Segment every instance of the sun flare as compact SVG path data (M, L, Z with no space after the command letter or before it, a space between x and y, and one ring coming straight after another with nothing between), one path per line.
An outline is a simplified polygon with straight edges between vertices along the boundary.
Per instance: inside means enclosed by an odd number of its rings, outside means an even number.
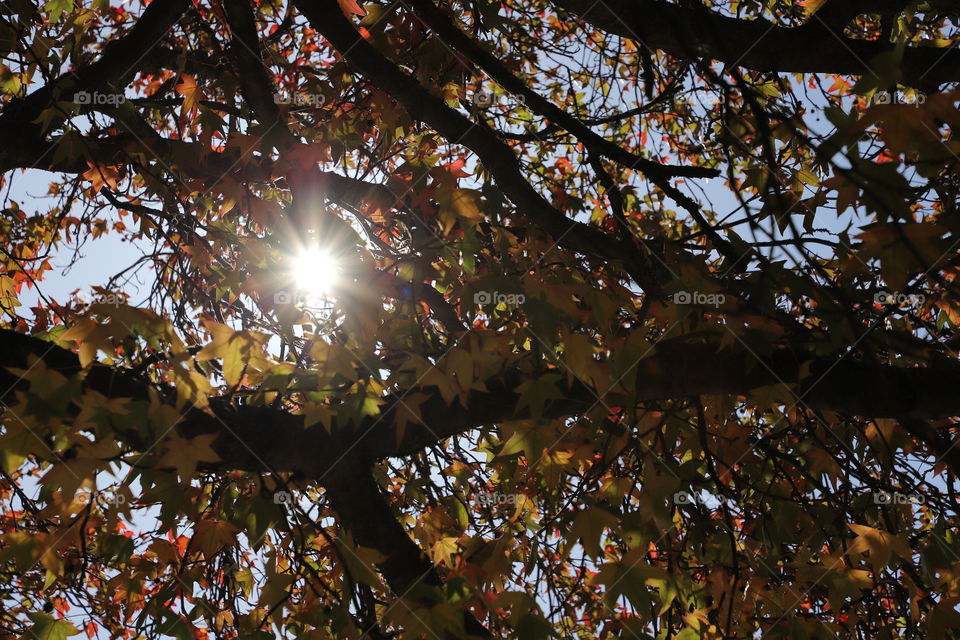
M340 266L337 260L327 252L318 247L306 248L294 258L292 273L297 289L304 294L315 296L329 296L338 284L340 272Z

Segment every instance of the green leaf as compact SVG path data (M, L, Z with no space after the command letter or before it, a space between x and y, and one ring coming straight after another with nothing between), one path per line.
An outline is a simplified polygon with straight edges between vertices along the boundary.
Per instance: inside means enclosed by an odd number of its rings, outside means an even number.
M22 640L30 639L33 640L63 640L68 637L76 635L81 632L66 620L59 620L45 613L36 613L27 615L35 625L30 629L30 633L23 636Z
M54 23L58 22L60 18L64 13L68 13L72 11L74 7L74 0L49 0L44 6L44 10L49 13L50 22Z
M608 510L600 506L594 506L580 512L574 520L567 536L568 541L572 543L579 540L583 546L585 553L592 558L600 557L601 547L601 540L604 529L616 527L619 523L619 518Z
M473 276L475 271L475 264L476 256L480 249L480 244L476 232L476 227L472 224L465 224L463 238L460 244L461 261L465 274L469 276Z
M521 393L517 408L518 412L525 406L529 408L531 414L534 419L539 419L542 415L545 406L551 399L563 399L563 395L556 384L563 378L556 374L547 374L538 379L525 381L518 389Z

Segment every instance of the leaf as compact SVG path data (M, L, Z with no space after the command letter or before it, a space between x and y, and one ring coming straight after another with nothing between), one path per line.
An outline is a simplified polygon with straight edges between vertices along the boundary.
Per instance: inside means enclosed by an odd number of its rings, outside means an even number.
M385 588L379 577L376 565L383 562L384 556L374 549L353 545L353 541L348 537L339 537L336 544L341 548L342 557L349 571L352 578L362 583L381 589Z
M90 169L81 176L92 183L92 189L95 194L100 191L105 184L113 190L117 190L117 183L120 177L118 172L115 168L96 164L88 161L87 163Z
M183 74L179 83L174 87L177 93L184 97L182 109L184 113L194 111L197 107L197 103L204 98L203 93L197 85L195 80L192 75Z
M210 558L220 551L223 547L234 544L239 530L233 525L223 520L215 519L208 519L197 523L195 538L198 546L206 558Z
M873 224L857 237L862 241L862 246L851 261L853 269L861 268L873 259L879 259L881 274L894 292L903 290L912 274L930 271L947 257L946 246L941 238L947 230L943 225L926 223L909 223L905 224Z
M810 16L819 11L826 1L827 0L801 0L798 4L802 7L805 15Z
M594 559L600 556L601 537L605 528L618 526L619 518L600 506L593 506L578 513L567 535L568 542L580 541L586 554Z
M820 181L817 175L809 169L804 168L796 172L795 177L801 183L812 186L819 186Z
M957 610L960 605L960 597L955 597L945 598L936 604L930 614L928 624L928 633L927 637L933 640L938 640L950 638L955 638L956 636L948 633L960 628L960 611Z
M439 204L439 216L442 222L444 234L448 234L459 220L470 222L476 222L482 220L484 216L481 210L481 193L477 190L445 187L437 192L437 200Z
M22 87L21 74L15 73L6 65L0 63L0 92L7 94L15 95L19 93Z
M78 629L64 619L57 619L45 613L28 614L29 619L35 624L23 638L38 640L63 640L68 637L76 635L80 633Z
M239 383L245 369L250 365L262 372L268 364L263 354L263 347L269 339L267 335L250 331L237 331L230 327L216 322L206 322L205 327L213 336L212 342L205 346L196 356L196 361L203 361L216 358L222 358L224 379L228 385L235 386Z
M842 176L835 176L822 182L822 186L832 190L837 191L836 202L836 213L839 217L848 207L856 205L859 194L859 189L852 183Z
M433 545L431 555L434 563L438 565L445 564L448 566L454 566L451 557L460 551L457 537L443 537Z
M68 13L72 11L74 7L74 0L49 0L43 7L49 14L50 23L56 23L64 13Z
M71 327L60 336L59 341L80 341L78 356L82 367L88 367L96 358L98 351L109 353L113 352L113 346L110 338L113 332L108 325L98 323L94 320L89 318L83 318Z
M568 384L572 383L574 377L585 383L596 385L595 375L597 367L593 357L595 352L594 344L590 338L582 334L571 334L565 339L563 358L565 363L569 370Z
M217 462L221 459L213 450L210 445L217 439L218 434L208 434L189 439L177 436L172 437L165 442L166 450L164 454L157 463L158 468L175 467L182 482L189 482L195 474L199 462Z
M472 277L475 272L476 255L480 252L481 246L476 231L476 225L470 224L464 225L463 238L459 245L460 251L461 261L465 274Z
M360 7L356 0L338 0L338 3L342 11L347 18L349 18L353 15L366 16L366 11Z
M517 389L521 394L517 406L518 413L525 407L529 408L531 416L535 419L539 419L543 415L543 410L550 400L557 400L565 398L557 385L563 378L557 374L547 374L536 379L523 382Z
M912 553L905 534L894 535L861 524L848 523L848 527L858 535L848 549L848 553L869 552L871 563L878 569L886 565L892 552L896 553L901 559L910 560Z

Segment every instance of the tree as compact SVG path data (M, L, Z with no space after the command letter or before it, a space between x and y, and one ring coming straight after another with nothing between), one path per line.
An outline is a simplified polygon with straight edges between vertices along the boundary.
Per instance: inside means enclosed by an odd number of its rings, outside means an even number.
M130 3L10 0L0 18L0 170L9 189L29 170L46 170L54 203L5 201L0 284L1 425L0 636L15 638L404 638L954 638L960 625L958 510L960 366L957 360L960 165L957 6L944 0L580 1L317 0ZM150 248L86 300L79 294L25 308L18 300L50 280L53 258L104 235ZM152 288L135 300L121 284L126 272L148 267Z

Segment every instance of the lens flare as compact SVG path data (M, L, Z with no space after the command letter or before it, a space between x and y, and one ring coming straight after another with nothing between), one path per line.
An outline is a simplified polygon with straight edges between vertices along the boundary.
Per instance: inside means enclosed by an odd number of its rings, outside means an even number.
M292 274L297 289L304 294L319 297L325 297L331 294L339 282L340 266L337 260L327 252L317 247L312 247L304 250L293 259Z

